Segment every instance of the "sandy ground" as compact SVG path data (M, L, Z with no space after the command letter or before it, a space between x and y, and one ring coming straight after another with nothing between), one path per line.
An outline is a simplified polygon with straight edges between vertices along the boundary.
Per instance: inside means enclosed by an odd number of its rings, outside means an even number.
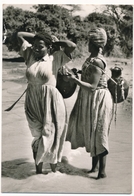
M84 193L91 194L100 194L104 193L111 194L132 194L132 63L130 60L127 64L123 64L124 72L124 77L129 81L130 85L129 94L126 101L118 105L116 126L114 120L112 123L109 139L110 152L107 158L107 165L106 170L107 174L107 178L99 180L96 180L97 173L87 174L87 172L91 167L91 158L89 153L86 153L84 148L79 148L76 150L71 150L69 141L65 143L63 156L67 157L69 162L63 162L58 165L58 168L61 172L52 173L48 164L43 166L44 174L36 175L35 170L34 163L32 155L31 146L32 137L28 127L24 112L24 95L22 98L14 108L9 112L3 111L18 99L18 98L26 88L26 84L25 80L22 76L24 69L24 64L20 63L18 67L12 63L3 63L2 99L2 152L1 156L2 166L1 191L3 193L36 193L36 195L40 193L46 194L69 194L73 193L84 194ZM71 98L65 100L69 115L75 101L77 94L77 89L75 93ZM49 174L45 174L46 170Z

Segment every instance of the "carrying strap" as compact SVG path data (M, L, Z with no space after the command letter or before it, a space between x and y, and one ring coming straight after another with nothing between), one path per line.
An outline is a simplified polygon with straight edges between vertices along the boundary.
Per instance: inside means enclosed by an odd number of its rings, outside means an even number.
M116 126L117 116L117 82L107 74L106 73L105 71L101 69L104 74L115 84L115 113L114 111L115 119L114 117L115 124Z
M109 79L115 84L115 98L116 96L115 103L115 112L114 113L115 117L114 120L116 125L117 115L117 83L112 77L111 79L111 75L110 77L106 72L105 69L103 69L100 67L96 65L92 64L92 65L96 66L101 70L103 74L105 74L108 78ZM91 62L92 61L95 59L99 59L103 62L105 67L106 67L107 64L104 58L102 58L104 57L100 55L100 56L93 58L91 58Z

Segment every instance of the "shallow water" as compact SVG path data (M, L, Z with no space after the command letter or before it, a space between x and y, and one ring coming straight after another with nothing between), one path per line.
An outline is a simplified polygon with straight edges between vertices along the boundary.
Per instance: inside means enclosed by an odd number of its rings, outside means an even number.
M18 83L22 82L20 83L26 83L27 79L26 81L25 73L26 67L24 63L22 62L9 62L3 61L2 70L2 79L3 83L5 81L18 82L16 83L20 82Z
M116 126L113 120L111 128L109 139L110 152L107 159L107 178L98 181L94 180L98 173L87 175L87 171L91 168L91 158L89 153L86 153L84 148L80 148L76 150L70 150L70 143L66 142L63 155L68 157L69 164L63 164L61 165L63 173L58 172L55 174L51 172L47 164L43 169L48 171L48 175L35 175L35 169L32 155L31 146L32 137L27 124L24 111L24 102L25 96L20 100L10 112L5 112L4 110L17 100L27 86L27 82L25 76L24 77L26 67L24 63L3 62L2 79L2 183L2 192L13 193L75 193L104 193L129 194L132 190L132 97L130 92L126 101L118 105L117 114L117 119ZM76 93L70 98L65 100L69 114L76 99L77 93ZM132 77L131 69L125 72L130 80Z

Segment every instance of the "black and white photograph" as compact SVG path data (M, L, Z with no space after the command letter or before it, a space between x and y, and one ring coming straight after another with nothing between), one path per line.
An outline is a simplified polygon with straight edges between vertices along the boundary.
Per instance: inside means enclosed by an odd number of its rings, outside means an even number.
M36 195L70 195L77 194L81 195L100 194L127 194L132 195L133 189L133 133L132 120L133 106L132 101L133 91L133 5L128 3L122 4L94 4L89 2L77 4L75 0L72 4L64 2L60 3L51 3L47 1L39 3L31 4L23 0L21 4L9 3L2 3L2 33L1 100L1 195L15 194Z

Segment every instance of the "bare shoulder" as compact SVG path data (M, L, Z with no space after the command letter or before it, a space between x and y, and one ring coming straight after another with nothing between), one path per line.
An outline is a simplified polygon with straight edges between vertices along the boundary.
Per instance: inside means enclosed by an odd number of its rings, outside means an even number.
M97 58L96 57L93 61L93 65L95 65L95 66L100 68L104 70L105 69L105 65L103 61L101 59Z

